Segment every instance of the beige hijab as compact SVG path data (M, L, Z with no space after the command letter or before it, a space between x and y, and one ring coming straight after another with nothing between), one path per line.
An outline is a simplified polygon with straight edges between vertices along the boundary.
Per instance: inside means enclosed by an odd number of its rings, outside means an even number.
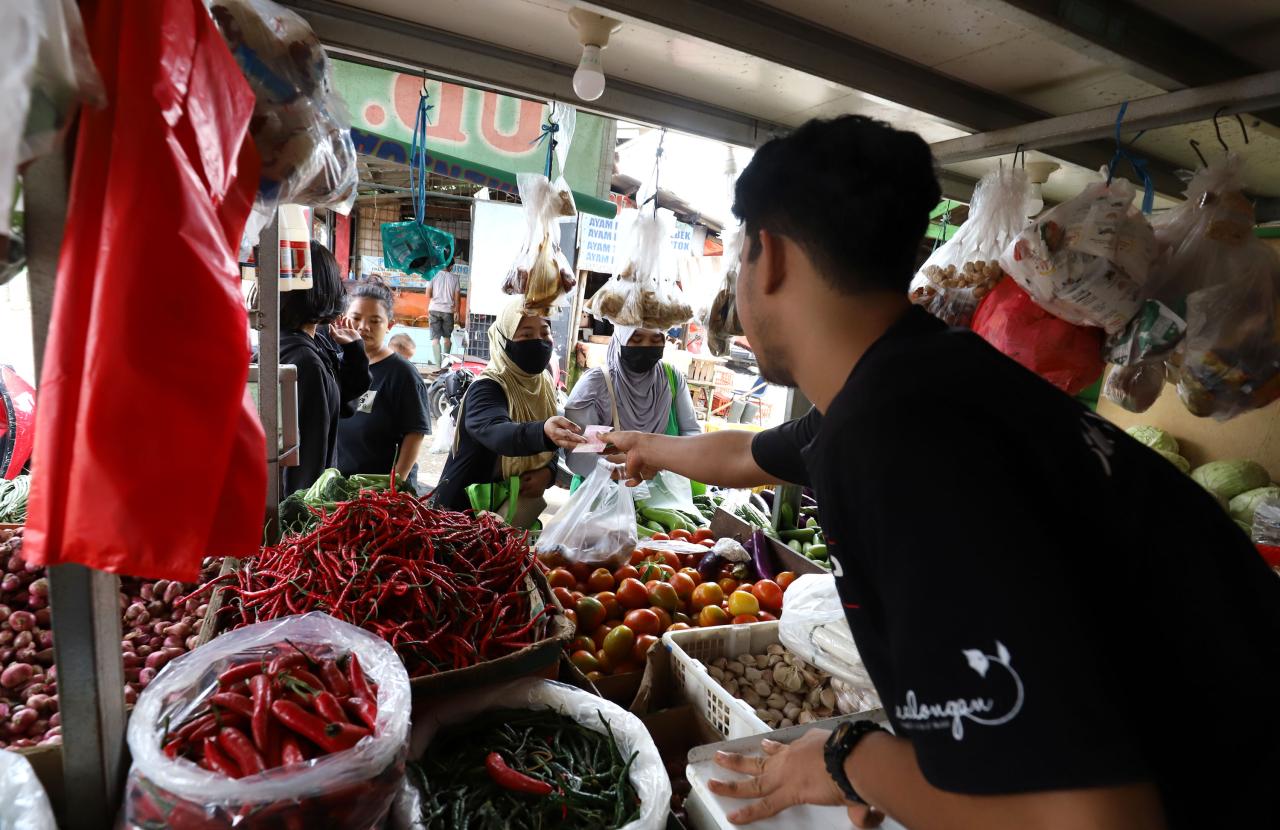
M516 296L508 303L488 330L490 353L489 362L481 377L491 379L502 387L507 398L511 420L517 422L543 421L556 415L555 387L548 370L535 375L524 372L506 354L504 346L515 333L525 315L523 297ZM502 479L507 479L525 472L547 466L556 454L552 451L530 456L501 457L500 462Z

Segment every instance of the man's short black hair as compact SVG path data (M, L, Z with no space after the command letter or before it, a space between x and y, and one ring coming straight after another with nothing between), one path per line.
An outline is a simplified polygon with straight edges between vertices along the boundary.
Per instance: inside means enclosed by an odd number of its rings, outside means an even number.
M846 116L830 120L813 119L789 134L762 145L737 180L733 213L745 223L749 259L760 255L759 230L787 236L804 249L825 278L846 295L878 291L907 293L920 240L941 195L929 146L915 133L897 130L883 122L861 116Z
M336 260L330 251L318 242L312 241L310 245L312 272L312 288L305 290L283 292L280 299L280 322L282 331L300 330L303 326L311 323L327 324L332 322L345 311L345 292Z

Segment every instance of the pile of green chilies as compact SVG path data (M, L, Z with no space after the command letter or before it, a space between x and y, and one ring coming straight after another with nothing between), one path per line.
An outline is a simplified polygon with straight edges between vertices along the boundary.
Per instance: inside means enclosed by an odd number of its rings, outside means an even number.
M203 586L204 591L226 583L227 598L221 610L233 628L311 611L322 611L381 636L397 650L411 678L462 668L509 654L535 642L543 631L543 619L555 606L547 605L534 615L528 574L536 564L528 545L527 534L487 514L481 516L431 509L408 493L364 491L325 514L313 531L288 537L245 560L235 572Z
M552 828L601 830L620 827L638 818L640 803L629 773L637 753L624 756L607 722L598 713L606 732L600 733L553 711L500 709L488 711L464 724L443 730L430 744L422 760L410 764L409 779L421 793L421 822L424 827L457 830L532 830ZM498 752L507 768L550 786L551 793L541 795L512 789L498 784L485 766L488 755Z

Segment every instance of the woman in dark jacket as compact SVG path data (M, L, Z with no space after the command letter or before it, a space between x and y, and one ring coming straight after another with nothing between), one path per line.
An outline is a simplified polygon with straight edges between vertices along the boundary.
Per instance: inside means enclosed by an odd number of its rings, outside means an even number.
M284 495L308 488L326 468L334 466L339 416L351 414L350 402L364 394L370 386L369 364L361 337L343 321L337 322L344 309L345 294L335 259L327 249L313 241L310 245L313 283L309 290L283 292L280 303L280 363L297 366L299 434L299 466L284 468Z

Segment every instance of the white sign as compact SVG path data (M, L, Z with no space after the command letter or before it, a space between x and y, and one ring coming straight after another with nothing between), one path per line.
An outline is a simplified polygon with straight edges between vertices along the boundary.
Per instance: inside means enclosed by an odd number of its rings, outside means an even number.
M521 205L484 201L473 202L472 240L471 245L472 256L468 297L468 310L472 314L498 315L509 299L502 288L511 267L521 250L527 233L523 209Z
M638 213L636 209L621 210L616 220L587 215L580 215L578 240L579 244L578 269L611 274L616 274L623 266L631 245L631 231ZM701 249L693 250L694 229L691 225L675 221L673 231L669 239L669 250L678 257L692 252L701 254Z

